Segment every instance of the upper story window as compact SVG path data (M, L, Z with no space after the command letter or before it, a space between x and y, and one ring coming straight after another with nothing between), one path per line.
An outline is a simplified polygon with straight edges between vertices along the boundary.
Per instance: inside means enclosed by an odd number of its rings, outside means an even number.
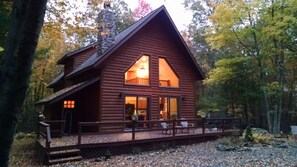
M149 56L145 55L143 55L125 72L125 83L128 84L146 85L149 85Z
M179 87L179 79L166 60L167 59L161 58L159 58L159 86L164 87Z

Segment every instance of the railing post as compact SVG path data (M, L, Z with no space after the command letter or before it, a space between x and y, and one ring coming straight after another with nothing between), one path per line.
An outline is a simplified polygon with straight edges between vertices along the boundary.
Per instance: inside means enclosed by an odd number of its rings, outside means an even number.
M205 128L206 118L202 118L202 134L205 134Z
M65 124L66 121L64 119L61 123L61 137L63 137L64 136Z
M81 143L81 123L79 122L78 136L78 145L82 144Z
M46 126L46 148L50 148L51 139L50 130L50 126L48 126L50 125Z

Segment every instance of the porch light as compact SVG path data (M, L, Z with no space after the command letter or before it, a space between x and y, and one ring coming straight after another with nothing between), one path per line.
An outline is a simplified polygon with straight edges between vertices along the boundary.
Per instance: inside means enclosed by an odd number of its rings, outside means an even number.
M142 64L141 67L137 72L137 76L140 78L142 78L146 76L147 75L147 71Z
M75 101L71 100L65 100L64 103L64 108L75 108Z

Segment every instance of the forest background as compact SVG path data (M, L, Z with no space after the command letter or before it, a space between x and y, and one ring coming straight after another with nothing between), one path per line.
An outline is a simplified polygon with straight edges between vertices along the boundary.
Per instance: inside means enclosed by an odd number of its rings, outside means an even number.
M297 0L240 0L236 1L224 0L184 0L184 9L192 11L193 15L192 22L181 33L207 77L203 83L197 83L197 116L220 113L243 118L247 124L268 129L271 133L289 132L289 126L297 122L296 100L297 92L296 82L297 58ZM24 103L19 116L17 132L34 132L36 128L36 122L39 110L35 105L36 102L52 93L46 86L63 70L56 63L60 58L69 52L92 43L96 41L97 32L95 19L102 8L102 0L49 0L47 4L47 9L34 60L30 82ZM138 8L132 10L123 0L113 0L112 7L116 13L118 33L151 11L150 5L143 0L139 0ZM10 14L13 1L0 1L0 60L4 53L5 47L5 42L9 29ZM82 2L85 6L84 11L79 7Z

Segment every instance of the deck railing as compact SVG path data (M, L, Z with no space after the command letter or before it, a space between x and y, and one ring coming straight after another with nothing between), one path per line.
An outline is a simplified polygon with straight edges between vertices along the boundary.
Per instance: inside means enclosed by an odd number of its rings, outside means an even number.
M60 137L62 137L64 134L65 124L65 120L45 120L44 122L50 125L51 129L51 134L55 136L56 135Z
M37 135L37 139L41 139L40 138L41 135L45 140L45 146L46 148L50 148L51 138L50 125L44 122L40 121L39 124L39 129Z
M82 137L86 135L94 135L112 133L132 133L131 141L135 141L135 136L137 132L150 131L162 131L161 123L164 122L171 126L167 129L173 132L169 134L173 136L173 137L177 135L178 131L186 128L181 126L181 122L185 121L188 122L189 128L202 128L202 134L205 134L207 130L211 131L215 129L224 132L228 129L235 129L241 130L241 119L237 118L198 118L196 119L183 119L163 120L159 120L137 121L113 121L91 122L79 122L78 131L78 145L82 144ZM124 131L125 127L129 127L130 130ZM92 129L92 131L84 132L88 129Z

